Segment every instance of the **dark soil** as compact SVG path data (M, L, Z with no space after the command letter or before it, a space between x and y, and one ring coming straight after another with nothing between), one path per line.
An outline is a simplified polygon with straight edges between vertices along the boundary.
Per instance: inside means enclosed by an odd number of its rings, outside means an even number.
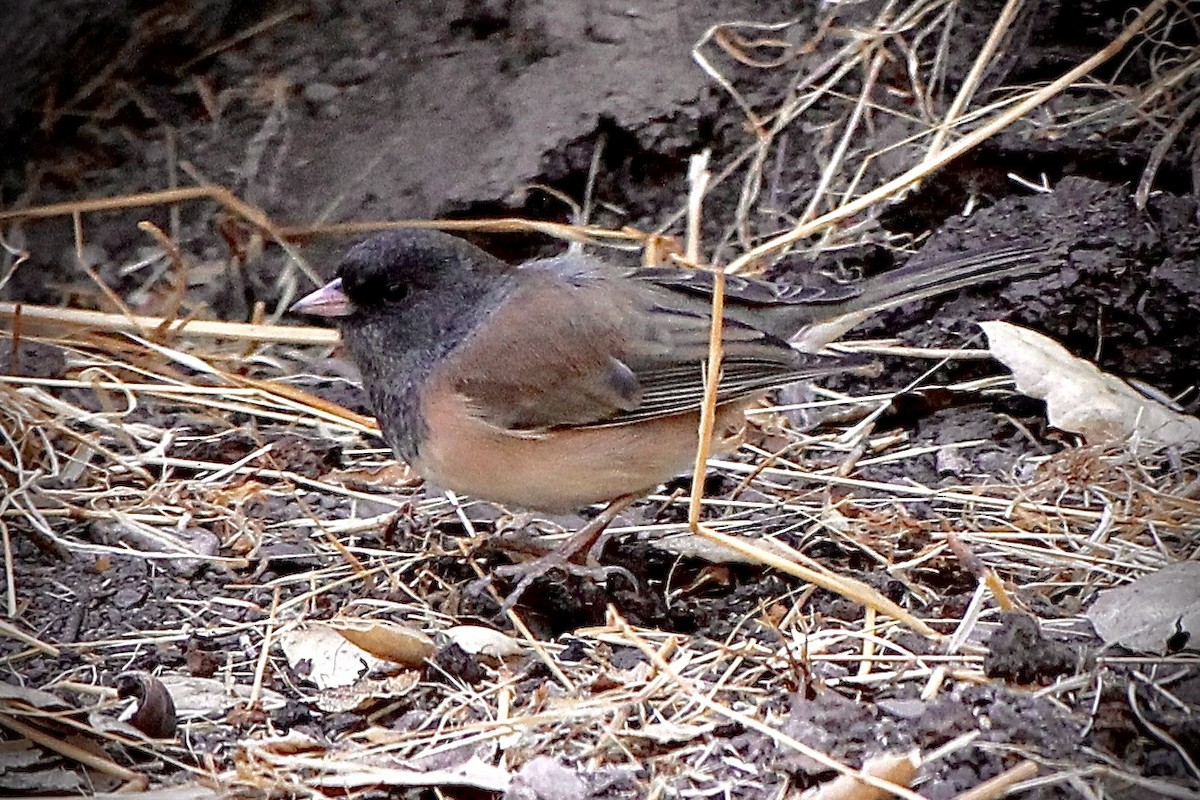
M672 3L454 2L401 9L391 2L312 2L243 11L238 4L111 3L87 24L79 3L58 3L65 25L49 29L21 2L0 41L31 43L0 85L22 100L0 112L4 208L162 190L182 164L181 186L203 180L225 186L283 226L388 219L518 216L569 222L572 211L543 187L580 201L593 170L593 224L654 230L683 205L688 156L708 147L721 165L753 141L741 110L693 61L689 51L711 25L731 20L799 21L782 35L803 42L813 31L810 5L684 1ZM1082 598L1039 586L1020 599L1038 615L989 616L971 642L990 681L980 685L952 680L930 700L920 694L926 678L855 683L856 661L811 663L768 621L767 608L797 599L797 581L759 567L680 558L635 535L610 542L603 561L626 571L607 579L557 575L532 586L519 609L537 635L566 645L555 657L564 665L600 659L571 634L606 623L609 603L631 624L707 643L751 642L786 656L790 669L761 654L773 693L758 709L786 720L782 732L846 763L916 747L927 753L973 731L978 738L923 769L922 795L949 799L1031 756L1052 773L1103 763L1200 794L1184 755L1200 760L1200 666L1157 666L1107 648L1074 618ZM974 321L1001 318L1037 329L1117 374L1140 379L1200 410L1200 227L1192 130L1167 151L1146 209L1136 209L1131 192L1162 130L1091 122L1047 136L1020 124L942 171L880 214L862 242L813 257L798 252L762 266L777 280L885 271L906 258L884 242L917 238L919 258L960 251L981 242L1039 243L1064 253L1063 269L999 287L985 286L881 314L853 336L952 347L979 335ZM325 619L361 599L409 602L409 588L428 606L455 619L501 626L495 598L477 574L516 558L493 532L503 513L489 505L469 505L465 516L423 504L425 490L358 486L360 501L311 486L275 485L236 501L238 522L201 516L179 533L232 560L145 559L65 549L15 516L10 526L19 626L62 651L29 659L15 640L0 640L8 682L41 688L63 678L114 687L125 670L203 676L256 663L261 638L244 633L311 588L287 579L342 560L325 542L284 522L393 514L390 523L355 534L358 549L422 554L381 576L318 593L308 613ZM127 270L153 242L136 228L143 219L172 232L191 269L185 309L245 321L259 302L275 310L288 290L289 256L269 243L258 249L249 226L207 202L145 208L83 215L87 260L134 310L153 309L139 273ZM929 455L862 466L852 477L935 486L1007 479L1031 456L1054 455L1075 443L1046 425L1041 404L1012 394L952 391L952 383L1001 372L992 362L956 361L894 401L876 428L905 432L910 447L986 439L956 462ZM404 731L489 673L472 656L444 646L416 691L394 705L330 714L317 710L302 676L274 659L265 680L287 705L220 718L171 754L190 766L225 771L239 762L239 741L263 731L301 731L328 745L375 727ZM366 435L348 449L310 429L233 415L219 425L166 402L141 406L125 419L182 432L173 457L232 465L273 444L254 464L314 480L381 460ZM873 549L900 563L955 525L933 502L895 502L881 494L878 540L826 536L800 514L769 508L747 516L759 534L777 534L798 549L912 607L915 594L872 559ZM1103 47L1127 16L1120 3L1041 1L983 82L986 89L1046 80ZM4 237L32 254L2 289L5 300L108 308L76 263L71 218L59 217L7 228ZM725 759L704 766L741 798L824 782L831 773L757 731L731 723L702 734ZM819 176L818 163L796 139L772 167L772 201L755 207L746 224L755 239L791 227ZM272 370L307 374L297 385L360 413L370 413L344 359L308 351L279 357ZM772 109L795 79L831 55L827 43L775 70L723 64L753 109ZM928 569L921 615L958 622L976 589L972 572L947 557ZM558 759L589 778L583 797L637 797L649 775L615 756L599 771L565 745ZM1002 3L967 3L942 94L952 98ZM740 249L732 222L742 186L730 180L707 199L705 241L727 259ZM134 533L126 521L53 516L53 532L72 541L125 547ZM858 395L909 386L931 363L885 356L882 377L834 380L829 386ZM7 374L63 376L62 352L41 344L0 356ZM804 598L804 624L861 619L861 607L821 589ZM475 237L482 245L512 260L561 249L548 239L524 236ZM513 667L514 704L530 703L550 677L533 657ZM172 762L113 747L114 757L171 784L191 777ZM326 275L347 240L297 235L304 258ZM646 501L625 514L624 523L680 522L683 508ZM869 187L910 165L898 147L864 174ZM889 116L870 132L874 151L913 133ZM36 791L36 780L0 762L0 791ZM1128 58L1122 81L1145 80L1152 66L1143 49ZM840 488L795 486L793 500L837 500ZM709 496L732 496L742 476L714 472ZM870 3L847 8L841 25L865 25L878 10ZM1022 797L1076 797L1066 781L1033 788ZM645 656L631 647L604 655L621 669L633 669ZM808 125L815 140L838 114L818 104ZM845 454L814 452L803 460L813 470L840 464ZM1035 193L1005 176L1045 176L1053 193ZM662 790L682 796L698 777L663 776ZM1113 796L1149 797L1113 777L1105 785ZM89 392L66 390L70 402L99 412ZM904 633L912 653L933 655L931 644ZM37 768L73 773L77 765L51 759ZM1165 466L1184 482L1195 473L1181 462ZM1063 98L1055 108L1065 116L1082 99ZM235 38L262 19L271 23L256 35ZM755 442L771 450L773 431L763 429ZM110 69L95 87L84 78ZM1174 31L1194 47L1196 32Z

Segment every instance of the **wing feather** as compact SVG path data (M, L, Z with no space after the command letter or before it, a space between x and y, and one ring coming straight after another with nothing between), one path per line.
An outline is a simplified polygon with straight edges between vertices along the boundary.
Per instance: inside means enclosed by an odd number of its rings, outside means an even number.
M703 397L703 366L707 359L710 318L702 303L653 282L630 281L614 271L577 258L564 262L558 259L523 266L523 274L487 322L488 336L469 336L455 353L452 386L483 421L516 435L531 435L558 428L618 425L696 410ZM842 360L798 352L781 339L733 319L726 321L723 340L724 357L719 402L728 402L757 395L790 382L846 369ZM503 376L487 365L511 365Z

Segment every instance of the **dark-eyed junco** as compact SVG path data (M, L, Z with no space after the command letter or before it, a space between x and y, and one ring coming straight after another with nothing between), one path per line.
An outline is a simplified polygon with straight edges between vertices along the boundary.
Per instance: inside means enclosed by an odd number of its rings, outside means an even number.
M292 311L335 318L351 357L358 365L381 429L394 452L434 484L471 496L525 509L558 512L644 494L690 468L695 455L711 314L712 273L701 270L615 267L594 256L570 254L511 267L464 240L433 230L404 230L376 235L351 249L338 268L336 279L294 304ZM1003 248L938 262L910 265L861 282L817 289L729 276L726 288L722 373L716 422L717 448L737 440L747 406L777 386L846 370L845 361L814 352L875 311L984 281L1031 272L1047 265L1051 257L1039 249Z

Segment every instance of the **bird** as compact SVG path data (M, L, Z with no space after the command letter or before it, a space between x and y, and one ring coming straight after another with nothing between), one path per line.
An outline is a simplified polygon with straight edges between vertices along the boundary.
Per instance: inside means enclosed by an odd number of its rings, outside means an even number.
M591 545L621 509L691 468L696 452L711 320L715 273L702 269L617 266L597 256L573 252L511 266L462 238L419 227L375 234L348 250L330 282L294 303L291 312L330 318L339 329L347 352L359 369L371 408L390 449L427 481L457 493L527 511L562 513L605 502L608 507L554 553L507 572L522 577L513 593ZM990 280L1005 279L1044 269L1052 258L1043 247L995 246L952 258L909 264L863 281L815 287L726 275L720 380L716 403L713 452L728 451L740 441L747 409L776 387L844 372L858 365L820 351L848 329L876 311Z

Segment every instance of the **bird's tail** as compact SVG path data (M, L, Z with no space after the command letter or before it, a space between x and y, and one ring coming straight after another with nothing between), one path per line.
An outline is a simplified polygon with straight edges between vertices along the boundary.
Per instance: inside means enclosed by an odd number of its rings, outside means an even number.
M1062 258L1045 247L1012 247L998 250L985 250L917 263L912 263L864 281L860 295L846 302L846 311L883 311L908 302L946 293L988 281L1012 278L1046 269L1061 262Z
M1013 247L975 251L948 257L911 263L866 280L857 295L841 302L838 316L806 326L790 340L798 349L813 352L838 339L844 333L876 312L897 307L905 303L930 297L989 281L1008 279L1045 270L1062 263L1062 255L1044 247Z

